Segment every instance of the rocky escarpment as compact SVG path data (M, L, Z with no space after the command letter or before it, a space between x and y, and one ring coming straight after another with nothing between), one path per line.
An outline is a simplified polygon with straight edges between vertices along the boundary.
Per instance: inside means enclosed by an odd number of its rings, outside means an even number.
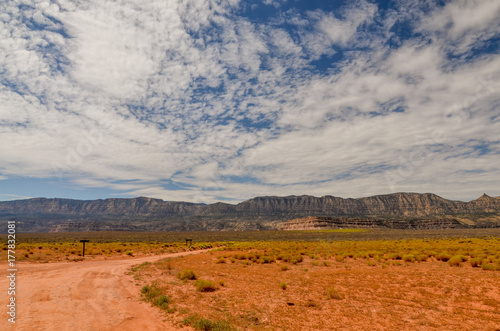
M404 227L412 228L417 220L425 227L451 227L445 219L455 218L462 226L496 227L500 225L500 198L484 195L477 199L469 202L448 200L431 193L397 193L354 199L345 199L333 196L316 197L307 195L279 197L274 196L258 197L234 205L225 203L203 204L167 201L143 197L128 199L82 200L37 198L33 199L0 202L0 220L17 219L20 230L25 232L68 231L84 229L102 230L107 229L121 229L157 231L249 230L260 229L275 229L282 223L289 220L311 216L339 218L341 222L346 222L350 219L358 219L356 227L364 226L361 219L378 220L385 222L365 226Z
M350 218L328 217L322 217L314 216L290 220L280 225L279 230L326 230L333 229L356 228L379 228L402 229L436 229L459 228L467 227L469 226L455 219L428 219L390 220L366 218Z

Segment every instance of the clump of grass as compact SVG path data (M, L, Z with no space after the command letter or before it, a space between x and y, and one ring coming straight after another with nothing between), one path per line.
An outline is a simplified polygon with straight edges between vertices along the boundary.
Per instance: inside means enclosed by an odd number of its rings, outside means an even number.
M477 268L481 267L482 261L482 259L480 258L471 258L469 262L473 268Z
M500 270L500 266L496 266L493 264L488 263L484 261L482 262L481 268L484 270L491 271Z
M163 293L163 289L159 286L157 281L155 281L150 285L146 285L141 289L141 293L145 301L150 302L154 306L156 306L165 311L172 314L175 310L175 308L170 307L171 299L164 294Z
M212 292L216 290L217 289L216 284L214 281L205 280L199 279L200 280L196 280L195 285L197 291L202 292Z
M332 287L329 287L327 291L327 297L328 299L341 300L344 298L339 292Z
M404 257L401 254L397 253L391 253L387 255L387 258L390 259L396 260L400 260Z
M226 259L222 256L218 257L216 264L217 263L226 263Z
M284 290L288 289L287 288L287 286L286 282L281 282L280 284L280 288Z
M402 258L404 262L415 262L416 260L415 256L412 254L406 254L405 256L404 254Z
M427 261L428 257L427 255L423 254L419 254L415 256L416 261L419 262L423 262Z
M446 262L452 258L453 257L449 254L445 253L438 253L440 254L436 254L435 257L436 259L441 261Z
M146 285L141 289L141 293L146 301L151 302L157 297L161 295L163 293L162 292L160 288L157 283L158 282L154 282L150 285Z
M282 271L286 271L290 269L288 265L285 264L281 264L280 269Z
M166 310L170 307L169 306L171 300L166 295L162 294L152 300L152 304L164 310Z
M134 271L135 272L145 268L146 266L151 265L151 262L145 262L141 264L133 268L132 267L132 271Z
M373 261L368 261L367 264L369 266L376 266L376 263Z
M177 275L180 280L195 280L197 279L197 275L196 274L193 270L189 269L186 269L181 272L177 273L179 274Z
M213 321L193 315L191 315L184 319L183 324L191 326L197 330L208 331L232 331L237 330L231 326L228 322L224 321Z
M446 262L451 266L455 266L458 267L462 264L460 263L463 262L467 261L467 257L461 255L457 255L452 257Z
M259 260L260 263L263 264L272 263L276 261L274 257L270 256L262 256Z

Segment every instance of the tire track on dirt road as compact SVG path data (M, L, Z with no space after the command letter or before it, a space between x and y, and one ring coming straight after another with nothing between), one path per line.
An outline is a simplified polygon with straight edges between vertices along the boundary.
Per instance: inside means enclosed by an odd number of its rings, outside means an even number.
M7 321L8 287L8 278L4 276L0 280L0 306L4 307L0 324L2 330L34 330L61 331L70 330L74 331L143 330L174 330L174 326L162 321L161 311L140 300L139 290L128 273L132 266L148 261L152 262L167 257L176 257L184 255L201 253L207 250L116 260L111 260L38 264L30 263L17 263L18 268L16 284L16 324Z

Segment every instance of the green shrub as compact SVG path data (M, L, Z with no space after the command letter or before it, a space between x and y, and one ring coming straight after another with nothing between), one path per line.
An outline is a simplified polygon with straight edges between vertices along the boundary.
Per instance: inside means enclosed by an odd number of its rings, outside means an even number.
M345 260L344 256L335 256L335 260L338 262L344 262L344 258Z
M416 260L415 256L411 254L406 254L408 255L403 255L402 259L403 259L404 262L415 262Z
M162 294L163 295L161 295L157 297L152 300L153 305L157 306L162 309L165 310L167 310L171 300L166 296Z
M281 264L280 270L282 271L286 271L290 269L288 265L284 264Z
M473 258L469 261L471 265L471 266L475 268L481 267L482 259L480 258Z
M404 257L401 254L397 253L391 253L387 255L387 258L390 259L396 260L400 260Z
M207 319L195 316L190 316L183 320L183 325L190 325L197 330L208 331L233 331L236 329L232 327L226 322L224 321L218 321L214 322Z
M460 266L462 261L461 260L460 256L454 256L450 258L447 262L450 266L454 266L458 267Z
M423 254L419 254L415 256L416 261L419 262L423 262L427 261L428 257L427 255Z
M144 297L146 301L151 302L157 297L161 295L161 290L155 281L150 285L145 285L141 290L141 292Z
M327 291L327 298L330 299L339 300L343 299L343 296L339 293L332 287L329 287Z
M281 282L280 285L281 289L286 290L287 286L286 282Z
M450 259L451 259L452 256L450 254L444 253L440 253L435 256L436 259L441 261L446 262Z
M500 268L498 268L493 264L485 263L484 260L481 266L482 269L484 270L491 271L500 270Z
M196 280L197 278L197 276L193 270L189 269L186 269L181 272L183 273L178 273L178 278L181 280Z
M271 256L262 256L259 261L259 262L263 264L266 263L271 263L275 262L275 258Z
M212 292L216 290L217 289L216 284L214 281L205 280L199 279L200 280L196 280L195 284L196 290L202 292Z

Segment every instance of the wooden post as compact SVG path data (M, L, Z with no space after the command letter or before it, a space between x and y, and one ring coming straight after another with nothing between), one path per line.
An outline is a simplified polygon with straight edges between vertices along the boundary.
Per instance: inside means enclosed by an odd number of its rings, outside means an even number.
M186 245L189 246L191 246L187 244L192 244L192 239L185 239L186 241Z
M85 255L85 243L90 241L88 240L81 240L79 241L83 243L83 258Z

